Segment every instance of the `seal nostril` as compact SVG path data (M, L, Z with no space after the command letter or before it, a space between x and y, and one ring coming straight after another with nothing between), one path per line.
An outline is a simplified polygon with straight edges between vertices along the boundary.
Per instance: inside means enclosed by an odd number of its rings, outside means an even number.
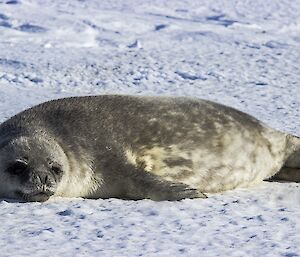
M46 175L44 179L44 183L47 184L49 177L48 179L48 175Z

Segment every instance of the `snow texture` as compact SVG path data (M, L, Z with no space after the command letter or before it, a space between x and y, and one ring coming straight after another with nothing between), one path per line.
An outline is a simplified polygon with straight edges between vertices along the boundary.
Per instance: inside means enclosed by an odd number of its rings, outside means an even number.
M101 0L0 0L0 122L20 111L43 101L68 96L112 93L154 95L184 95L214 100L237 108L253 115L275 128L300 135L300 2L284 0L246 0L240 1L210 0L142 0L115 1ZM22 203L0 200L0 256L154 256L300 256L300 194L299 183L265 183L252 188L235 190L210 196L204 200L186 200L179 202L125 201L114 199L104 200L64 199L43 203Z

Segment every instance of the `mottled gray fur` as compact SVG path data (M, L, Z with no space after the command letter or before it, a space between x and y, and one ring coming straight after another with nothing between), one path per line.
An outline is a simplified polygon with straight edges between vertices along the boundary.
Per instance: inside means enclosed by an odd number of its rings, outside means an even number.
M258 182L269 178L299 181L300 160L299 156L300 142L298 138L270 129L249 115L229 107L208 101L179 97L147 97L108 95L101 96L77 97L56 100L41 104L18 114L0 125L0 196L31 201L46 201L51 195L58 196L96 198L116 197L126 199L178 200L186 198L206 197L200 192L217 192Z

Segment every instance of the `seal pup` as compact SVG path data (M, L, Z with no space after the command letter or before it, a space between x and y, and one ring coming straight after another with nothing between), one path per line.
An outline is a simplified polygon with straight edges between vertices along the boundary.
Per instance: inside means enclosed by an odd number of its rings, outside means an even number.
M41 104L17 114L0 125L0 197L11 198L27 201L45 201L54 196L96 198L108 198L112 197L126 199L179 200L186 198L198 198L205 197L205 193L213 193L236 188L249 186L271 178L300 182L300 138L274 130L247 114L226 106L209 101L182 97L152 97L109 95L99 96L74 97L55 100Z

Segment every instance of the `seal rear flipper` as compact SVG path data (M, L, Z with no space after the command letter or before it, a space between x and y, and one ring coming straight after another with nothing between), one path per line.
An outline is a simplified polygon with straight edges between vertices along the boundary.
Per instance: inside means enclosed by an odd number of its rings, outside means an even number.
M292 168L296 168L300 169L300 137L292 135L287 135L287 150L286 148L287 155L287 159L284 165L284 167Z
M295 168L283 167L279 172L269 179L269 181L280 181L295 182L300 183L300 168Z
M272 181L279 181L300 182L300 137L292 135L287 135L287 159L280 171L273 176L268 180Z
M207 196L196 189L192 188L188 185L183 183L175 183L170 181L164 180L157 176L145 171L137 171L139 172L130 177L130 186L127 187L126 194L127 198L136 200L143 199L150 199L156 201L165 201L163 200L172 201L176 201L184 199L207 198Z

